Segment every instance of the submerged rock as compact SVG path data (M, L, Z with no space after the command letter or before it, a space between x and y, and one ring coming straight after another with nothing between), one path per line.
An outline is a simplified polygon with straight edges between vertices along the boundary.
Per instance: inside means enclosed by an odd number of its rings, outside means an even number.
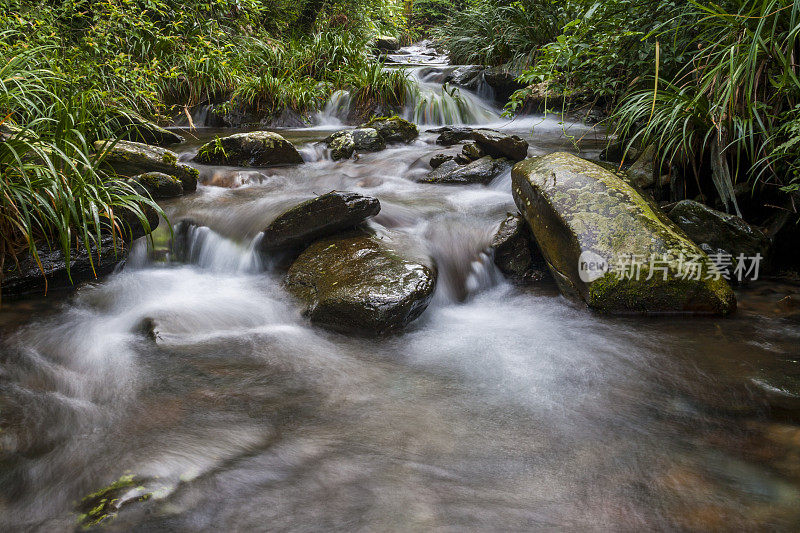
M105 524L114 519L122 508L141 502L145 502L154 496L154 489L146 487L150 480L127 473L106 487L83 498L76 509L79 513L79 524L82 528L86 529Z
M487 184L504 172L511 168L511 165L505 158L495 159L489 156L485 156L477 160L463 166L458 165L454 160L450 166L450 161L440 166L420 181L426 183L449 184Z
M514 161L519 161L527 157L528 147L528 142L516 135L509 135L486 129L479 129L472 132L471 138L489 155L493 157L506 157Z
M376 335L391 333L402 329L419 316L427 307L435 290L436 272L429 259L419 257L393 238L374 235L361 230L318 240L304 251L290 267L286 280L288 290L305 305L304 313L314 324L340 332Z
M364 128L372 128L376 130L385 142L403 142L408 143L419 137L419 131L416 125L402 118L396 116L391 118L383 117L376 117L359 127Z
M350 192L338 192L334 191L302 203L281 214L264 230L260 245L263 251L272 251L296 248L320 238L354 227L380 211L380 204L377 199Z
M299 164L304 163L302 157L292 143L277 133L266 131L254 131L256 132L241 133L214 140L202 146L194 160L203 164L254 167L288 164Z
M386 143L375 128L358 128L351 130L344 130L336 132L329 136L325 141L331 150L331 155L334 160L346 159L351 157L355 151L362 151L375 152L380 151L386 148Z
M164 199L177 197L182 195L184 191L181 181L176 177L159 172L149 172L134 177L133 180L139 185L154 199Z
M185 139L181 136L158 125L145 119L138 114L133 112L113 111L110 114L110 120L111 124L119 135L121 139L148 144L160 146L167 146L182 143Z
M544 157L529 159L515 166L512 173L512 185L515 202L528 223L554 277L565 295L583 300L593 309L611 313L693 313L726 315L736 309L736 300L728 283L717 274L707 255L696 245L656 207L640 196L629 184L597 165L567 153L555 153Z
M717 211L701 203L690 200L683 200L675 205L669 212L668 216L674 222L696 243L707 253L719 253L731 255L735 258L742 254L746 257L753 257L759 254L765 258L769 251L770 241L764 232L751 226L738 216Z
M527 223L520 214L508 214L506 218L501 224L497 232L492 239L491 247L494 252L494 263L505 276L517 282L524 282L539 281L545 277L546 264L534 240Z
M196 190L199 174L198 170L186 164L178 162L177 154L167 149L130 141L119 141L115 143L111 141L96 141L94 145L96 151L105 152L104 161L122 175L133 175L151 172L159 172L180 179L184 192L190 192Z

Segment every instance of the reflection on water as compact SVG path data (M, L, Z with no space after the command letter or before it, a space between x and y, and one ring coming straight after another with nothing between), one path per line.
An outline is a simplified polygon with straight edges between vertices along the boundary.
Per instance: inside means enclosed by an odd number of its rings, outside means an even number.
M108 527L113 530L452 530L796 530L800 525L800 351L800 324L784 297L798 288L762 282L740 292L740 313L731 319L608 319L566 302L550 284L524 289L510 286L497 274L485 250L495 228L513 206L507 174L488 186L451 187L416 183L430 156L440 150L428 133L412 144L334 164L317 144L325 130L282 132L302 146L306 165L253 170L205 168L198 193L164 203L175 229L171 245L163 227L153 250L138 242L123 271L82 289L72 298L14 303L0 314L0 530L72 530L78 521L74 503L130 472L152 498L126 504ZM436 259L441 274L436 297L427 312L402 335L378 340L345 337L310 327L282 287L280 269L252 252L260 230L287 206L336 188L377 196L383 208L372 224L407 233ZM531 118L498 126L528 136L536 153L572 146L554 119ZM186 158L203 139L188 144Z

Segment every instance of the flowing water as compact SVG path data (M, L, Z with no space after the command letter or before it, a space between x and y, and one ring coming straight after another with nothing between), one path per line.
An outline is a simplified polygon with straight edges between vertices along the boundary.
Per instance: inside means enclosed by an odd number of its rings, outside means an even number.
M417 142L335 163L317 142L329 133L345 96L340 93L314 129L280 131L302 148L305 165L269 169L203 168L198 192L163 204L175 231L158 230L153 248L137 241L124 268L102 281L84 285L76 294L8 304L0 315L0 530L60 531L77 527L76 502L130 473L142 487L120 496L129 501L106 528L123 531L356 530L363 531L556 529L574 531L708 530L796 530L800 525L800 373L800 324L779 301L798 288L763 281L739 291L740 312L732 318L604 318L566 301L547 283L526 289L510 285L495 271L486 248L496 227L513 205L508 174L485 186L443 186L415 183L439 148L425 131ZM311 327L281 285L282 258L265 258L254 252L260 230L287 206L336 188L379 197L383 209L371 224L405 234L435 257L441 274L433 304L404 334L382 339L351 338ZM489 102L471 94L468 119L528 137L532 155L573 148L572 139L583 137L584 156L595 157L602 141L586 128L541 117L505 122ZM431 81L437 67L416 67L422 90L444 98ZM183 148L185 157L218 131L204 130ZM425 114L427 126L442 123L443 114ZM141 491L153 492L147 501L134 501Z

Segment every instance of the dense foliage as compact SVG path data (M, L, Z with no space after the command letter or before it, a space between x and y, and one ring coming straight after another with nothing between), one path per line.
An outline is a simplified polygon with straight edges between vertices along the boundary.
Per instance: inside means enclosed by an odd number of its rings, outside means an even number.
M708 192L710 181L723 203L737 209L732 182L749 178L754 185L795 193L799 189L800 121L797 117L800 89L797 75L798 33L800 29L800 0L725 0L721 1L593 0L472 0L468 8L449 17L434 33L457 61L490 65L507 64L519 72L519 79L527 88L515 93L507 107L511 113L524 108L528 99L543 92L565 104L599 106L611 114L608 125L631 146L654 144L666 169L679 169L694 176L699 193Z

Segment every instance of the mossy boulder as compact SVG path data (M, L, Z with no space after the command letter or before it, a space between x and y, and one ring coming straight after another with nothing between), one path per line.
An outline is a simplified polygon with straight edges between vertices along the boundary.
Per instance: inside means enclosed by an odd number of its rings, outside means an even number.
M527 283L543 279L547 268L546 264L523 217L518 214L508 214L498 229L491 242L494 263L505 276L515 282L522 283Z
M675 205L669 212L668 216L674 222L696 243L707 253L719 253L731 255L735 258L742 254L746 257L754 257L759 254L766 259L769 252L770 240L762 230L752 226L736 215L723 213L698 202L690 200L683 200Z
M315 324L336 331L369 335L380 335L399 331L420 315L427 308L435 289L436 271L430 259L415 252L397 237L386 235L379 236L365 231L356 230L351 232L316 241L304 251L290 267L286 280L288 290L304 304L304 313Z
M136 113L128 111L120 111L116 110L110 112L109 120L110 124L116 131L122 139L131 141L160 146L167 146L182 143L185 139L181 136L158 125L151 121L145 119Z
M461 154L467 159L471 161L477 160L485 156L486 152L484 150L476 141L472 141L464 144Z
M196 190L199 174L198 170L186 164L179 162L177 154L168 149L130 141L119 141L115 143L101 140L94 143L95 150L99 152L105 152L105 162L122 175L133 175L151 172L158 172L176 177L180 180L185 192L190 192Z
M441 153L432 156L429 162L431 168L436 169L446 162L454 159L454 155Z
M274 251L301 247L315 240L356 226L380 211L380 204L377 199L350 192L341 192L333 191L295 206L278 216L264 231L259 247L265 251Z
M654 205L639 195L633 187L602 167L567 153L556 153L543 157L529 159L516 165L512 172L512 186L515 202L528 223L548 265L563 294L586 302L590 308L609 313L639 313L644 314L689 313L725 315L736 310L736 301L730 286L717 272L706 254Z
M182 195L184 191L181 181L176 177L159 172L149 172L134 177L133 180L139 185L154 199L164 199L177 197Z
M488 184L497 177L511 168L511 164L504 158L495 159L489 156L485 156L477 160L463 166L459 165L454 161L449 161L443 164L428 174L420 181L424 183L449 184Z
M331 155L334 160L347 159L351 157L355 151L374 152L380 151L386 148L386 143L375 128L358 128L351 130L342 130L334 133L325 140L331 150Z
M529 145L527 141L516 135L510 135L486 129L479 129L473 131L470 138L476 142L483 150L487 154L493 157L506 157L513 161L518 161L526 159Z
M419 136L419 131L416 125L408 121L397 116L392 117L376 117L359 127L364 128L372 128L376 130L385 142L400 142L409 143Z
M277 133L265 131L250 132L235 134L227 137L219 138L202 146L193 160L201 164L252 167L262 167L266 166L303 163L302 157L292 143Z
M399 40L395 37L383 35L376 36L373 41L373 48L378 51L383 53L396 51L401 48Z

